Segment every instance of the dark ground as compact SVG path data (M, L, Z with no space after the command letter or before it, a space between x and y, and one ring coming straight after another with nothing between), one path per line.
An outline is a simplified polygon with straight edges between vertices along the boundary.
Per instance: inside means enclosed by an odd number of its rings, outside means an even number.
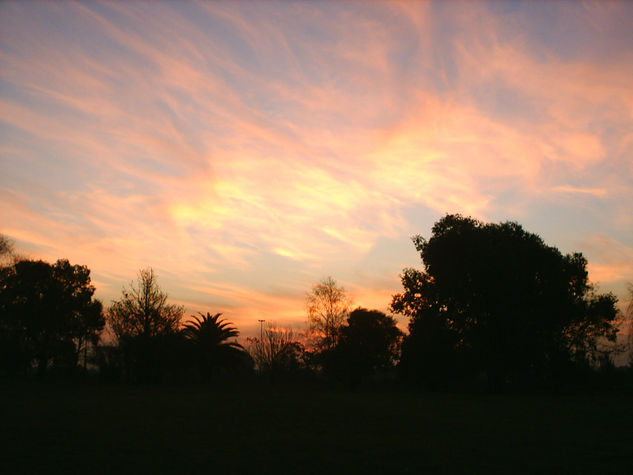
M0 383L0 473L120 473L188 472L201 473L414 473L429 472L452 473L633 473L633 400L632 393L508 395L425 393L389 391L358 392L265 387L218 388L199 386L184 387L74 386Z

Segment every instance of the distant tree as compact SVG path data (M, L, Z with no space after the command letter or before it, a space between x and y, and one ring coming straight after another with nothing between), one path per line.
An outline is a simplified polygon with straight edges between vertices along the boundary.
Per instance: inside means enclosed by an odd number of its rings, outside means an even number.
M9 254L13 252L13 244L8 237L2 234L0 234L0 256L5 256L3 255Z
M598 357L597 345L602 340L613 341L616 336L616 298L611 294L596 294L587 279L586 261L580 253L563 255L555 248L546 245L537 235L526 232L516 223L487 224L457 215L447 215L435 224L429 241L417 235L413 240L424 262L424 271L405 269L402 278L404 292L394 295L391 307L393 311L408 316L410 333L403 346L402 365L415 377L425 377L431 365L439 365L445 374L455 371L484 372L492 386L497 386L517 374L536 371L557 372L571 364L589 364Z
M326 369L336 372L352 383L356 383L365 378L374 375L378 372L391 369L399 358L400 342L403 334L397 327L395 319L377 310L370 310L359 307L351 312L345 324L341 328L337 346L325 357Z
M301 342L302 336L298 334L290 328L282 328L271 322L261 334L259 338L248 338L248 349L255 363L257 370L262 373L266 373L272 376L282 375L286 375L299 372L304 366L303 360L304 346Z
M235 339L239 336L239 332L231 323L221 318L221 312L214 315L200 313L200 318L193 316L193 320L184 325L182 332L185 337L192 345L194 360L200 372L203 381L209 381L213 375L223 371L232 370L245 366L248 356L242 346Z
M95 290L90 281L90 271L86 266L72 265L66 260L59 260L52 265L43 261L22 260L0 269L0 343L3 367L11 372L24 373L34 363L37 367L39 375L43 375L50 364L73 368L77 365L80 353L90 344L95 345L104 326L101 301L92 298Z
M633 369L633 283L629 283L627 287L628 293L628 302L625 311L624 320L627 327L628 331L627 345L629 354L629 366Z
M156 276L151 268L139 270L136 284L132 282L129 289L123 289L121 299L113 302L107 311L107 320L117 338L122 339L140 337L149 338L178 332L185 307L167 303L168 296L158 285Z
M12 241L6 236L0 233L0 267L10 264L14 255L14 245Z
M307 294L307 302L309 331L315 340L315 344L318 351L327 350L332 349L338 341L339 331L349 312L351 304L351 300L346 293L344 288L338 285L336 281L331 277L327 277L317 284L313 286L312 290Z
M116 338L123 360L123 376L130 381L158 382L170 378L176 370L183 351L180 333L180 324L185 307L167 303L168 296L159 286L155 274L151 268L139 270L136 285L133 281L128 289L123 289L121 299L114 301L108 309L106 319Z

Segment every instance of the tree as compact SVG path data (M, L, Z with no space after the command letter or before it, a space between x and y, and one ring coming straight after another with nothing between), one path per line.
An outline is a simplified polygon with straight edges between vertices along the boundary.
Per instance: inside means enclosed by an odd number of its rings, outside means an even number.
M629 366L633 369L633 283L628 283L627 289L628 291L628 302L624 312L624 321L627 326L628 333L627 344L629 355Z
M315 339L315 345L318 351L331 349L335 346L338 340L338 332L349 312L351 304L351 300L347 295L344 288L338 285L332 277L327 277L313 287L307 296L308 319L310 332Z
M7 236L0 234L0 256L4 256L13 252L13 245L9 238Z
M326 366L345 377L348 381L355 383L382 370L383 371L392 368L398 359L402 333L397 327L395 319L377 310L370 310L359 307L350 313L345 325L341 326L339 339L337 345L326 360Z
M6 236L0 233L0 267L10 264L14 257L15 256L14 251L14 245L12 241Z
M185 325L182 332L185 337L192 345L195 360L203 380L208 381L213 375L219 371L230 369L235 369L243 365L247 356L242 346L236 341L228 341L239 336L239 332L236 328L232 327L232 323L220 318L222 314L218 313L214 315L200 313L200 318L193 316L193 320Z
M25 373L34 362L37 366L39 376L43 375L51 362L56 366L76 367L80 353L90 344L95 345L104 326L101 301L92 298L95 290L90 281L90 271L86 266L72 265L66 260L59 260L52 265L43 261L22 260L0 269L0 336L2 351L2 366L12 372Z
M123 361L123 376L130 381L158 382L170 378L179 370L178 366L183 352L182 338L179 332L184 307L167 303L168 296L158 285L156 276L151 268L139 270L136 284L131 283L129 289L123 289L121 299L113 302L107 311L107 321L116 337Z
M435 364L445 373L464 371L472 373L483 371L492 386L498 386L514 376L531 372L554 372L572 364L589 364L598 357L597 344L604 339L612 341L616 338L616 298L611 294L598 295L588 281L585 258L579 253L563 255L555 248L546 245L539 236L527 232L517 223L508 222L497 224L485 223L458 215L447 215L434 225L431 238L427 240L418 235L412 239L424 262L424 271L405 269L402 278L404 292L394 295L391 306L392 310L410 317L410 335L403 346L402 366L415 376L423 375ZM434 341L428 349L421 346Z
M123 289L121 299L113 302L108 311L107 320L118 340L140 337L149 338L163 335L176 333L179 329L181 320L184 313L184 307L167 303L168 295L159 288L154 271L150 268L139 270L136 286L133 281L128 289Z
M260 338L248 338L249 346L249 351L256 365L257 370L263 373L266 373L274 377L278 375L286 375L300 371L304 366L302 359L304 351L304 347L301 341L301 336L289 328L282 328L274 324L267 324L266 328L262 333Z

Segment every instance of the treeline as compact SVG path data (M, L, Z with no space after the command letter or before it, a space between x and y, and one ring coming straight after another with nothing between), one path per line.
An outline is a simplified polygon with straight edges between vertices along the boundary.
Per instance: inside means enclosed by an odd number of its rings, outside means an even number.
M458 215L447 215L435 224L428 240L416 235L413 240L423 262L423 269L406 268L401 275L403 290L392 298L390 311L409 318L408 334L400 331L393 317L377 310L354 308L346 292L332 277L316 283L307 295L307 330L302 332L261 321L260 335L238 342L239 330L217 313L202 313L185 321L183 307L169 303L152 269L144 269L107 309L94 295L89 268L60 260L53 264L16 257L7 238L0 237L0 378L95 378L100 380L136 383L213 383L231 378L294 382L319 381L342 385L395 384L445 389L551 388L562 385L629 384L633 383L633 358L628 367L616 368L612 358L628 348L617 337L620 329L631 320L631 303L624 314L617 311L615 295L598 293L588 280L586 259L579 253L564 255L515 223L485 223Z

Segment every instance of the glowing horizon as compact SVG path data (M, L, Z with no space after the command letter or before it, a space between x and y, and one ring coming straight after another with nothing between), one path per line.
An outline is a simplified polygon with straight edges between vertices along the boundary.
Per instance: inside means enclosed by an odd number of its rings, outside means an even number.
M633 2L619 2L259 2L6 2L0 3L0 232L15 240L18 252L50 261L63 258L89 267L100 299L109 304L142 268L151 266L172 301L186 305L187 314L221 312L246 335L256 332L259 318L296 326L305 321L305 293L320 279L330 275L348 289L357 305L387 311L391 294L400 290L399 272L422 264L409 238L415 234L429 235L433 223L446 213L460 213L488 221L516 221L565 253L579 251L589 259L590 279L624 299L626 281L633 281L633 63Z

